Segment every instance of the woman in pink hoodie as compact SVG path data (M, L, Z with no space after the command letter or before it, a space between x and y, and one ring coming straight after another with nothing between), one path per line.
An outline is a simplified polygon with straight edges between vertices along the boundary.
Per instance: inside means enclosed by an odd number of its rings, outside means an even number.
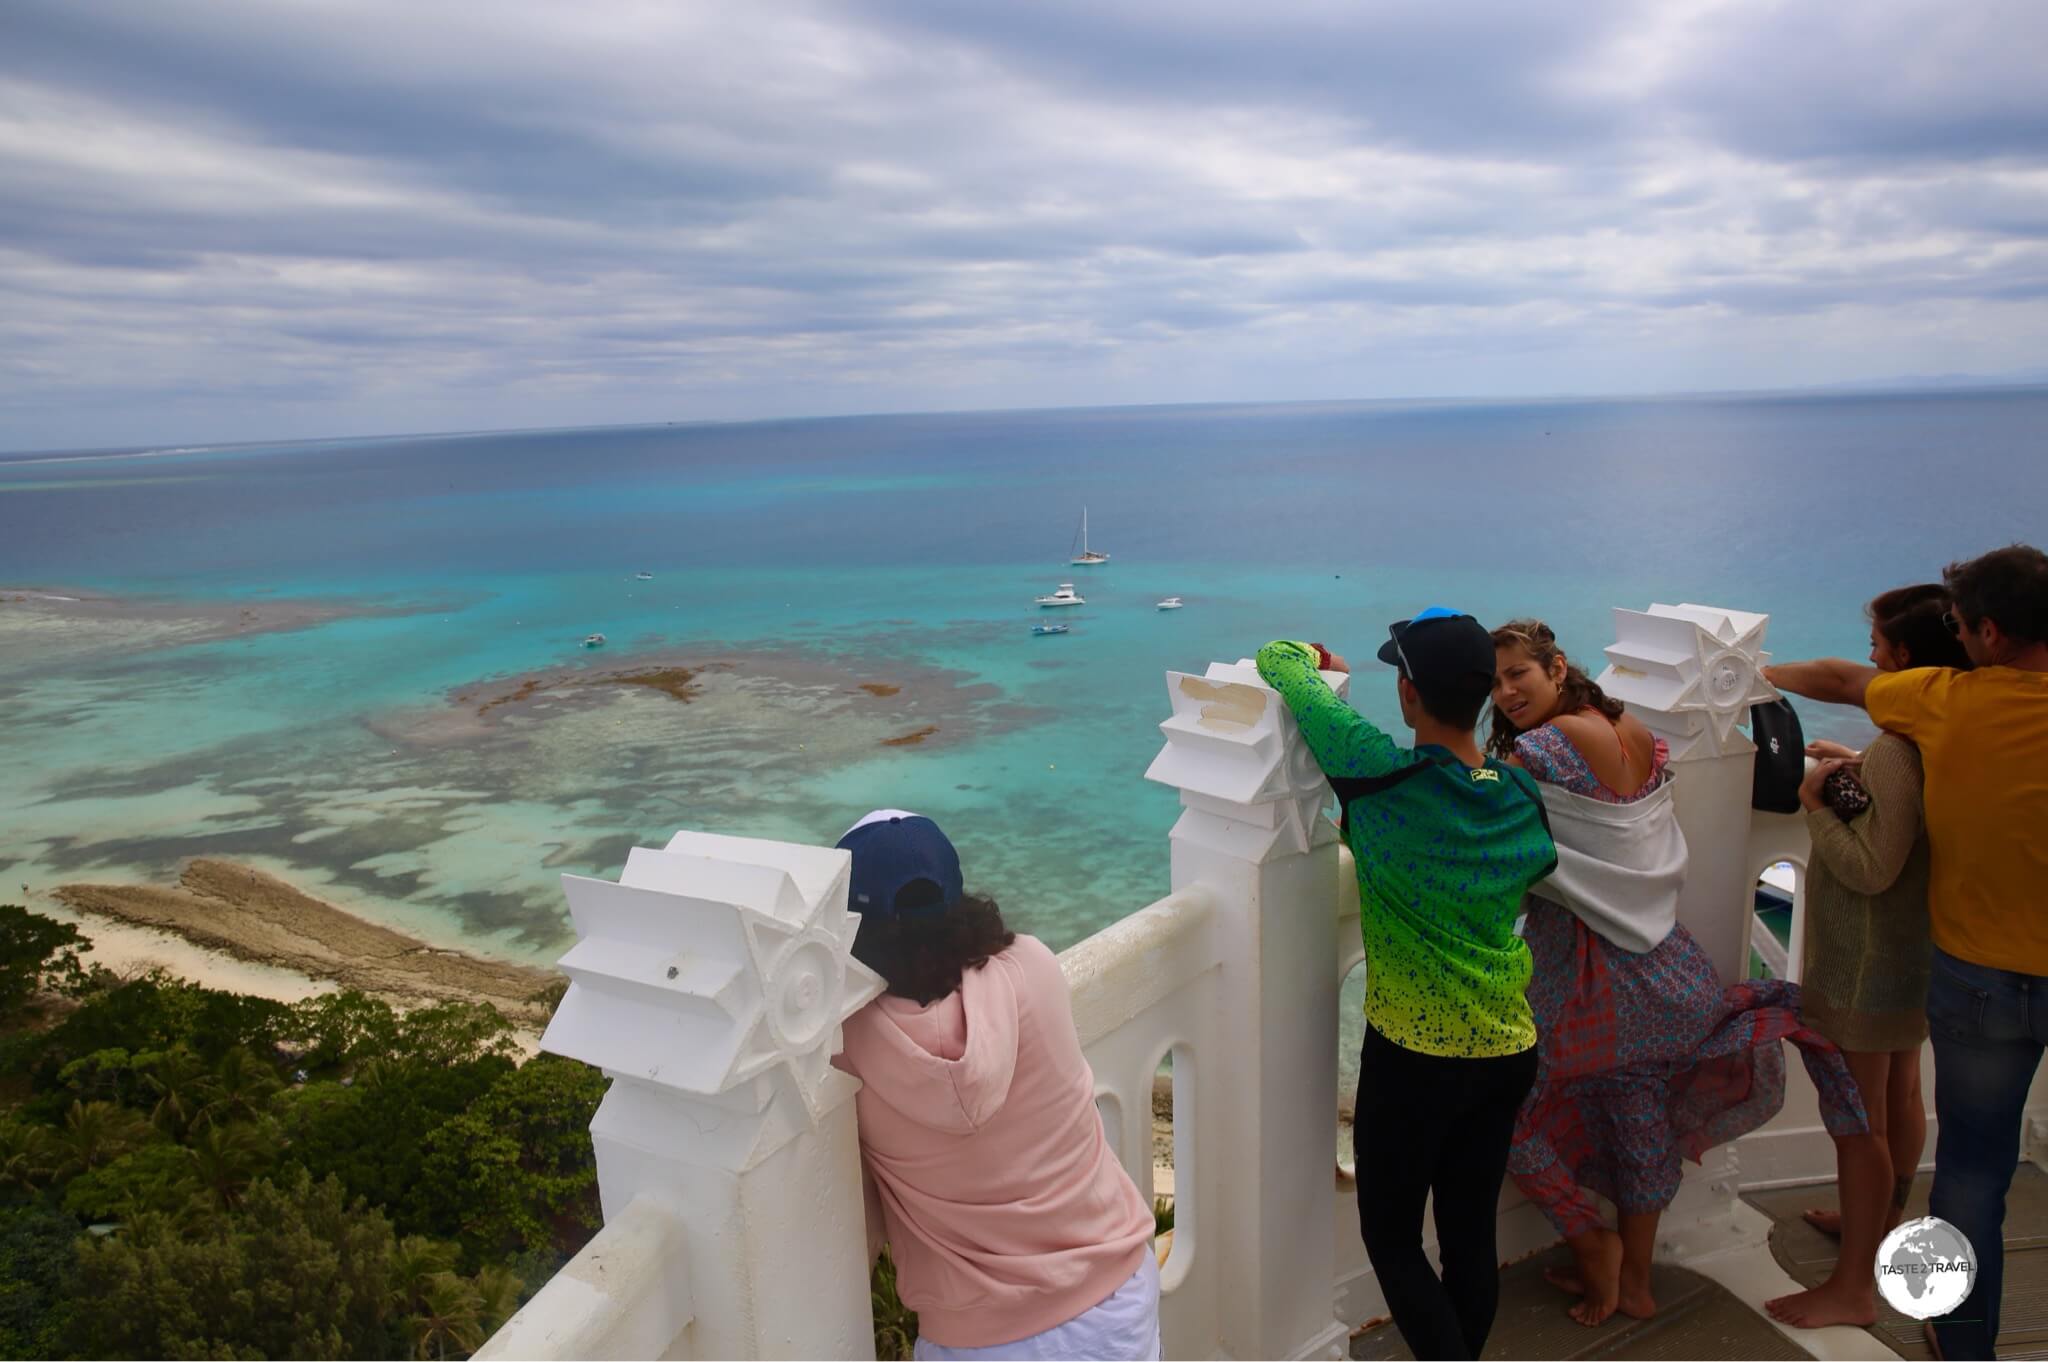
M1064 975L1047 946L1006 930L994 901L964 892L958 855L932 820L898 810L880 810L862 819L837 844L852 854L850 908L863 918L852 953L886 980L888 991L847 1021L838 1066L863 1081L856 1102L863 1161L878 1194L903 1301L919 1314L918 1358L1158 1358L1159 1276L1152 1250L1153 1216L1108 1145L1094 1101L1093 1076L1081 1052Z

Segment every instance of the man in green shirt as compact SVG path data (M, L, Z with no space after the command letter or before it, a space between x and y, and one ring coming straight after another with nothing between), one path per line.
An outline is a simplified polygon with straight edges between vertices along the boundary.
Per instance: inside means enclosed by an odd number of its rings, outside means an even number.
M1282 696L1338 798L1358 876L1367 973L1366 1018L1354 1127L1362 1238L1398 1329L1417 1358L1478 1357L1499 1301L1495 1217L1516 1115L1536 1075L1535 1026L1525 994L1532 967L1529 949L1514 931L1525 892L1557 864L1539 793L1526 772L1483 757L1474 728L1492 689L1496 654L1488 632L1471 616L1433 607L1392 626L1378 658L1395 667L1402 719L1415 733L1415 747L1402 747L1339 698L1319 673L1349 668L1320 645L1274 641L1258 651L1259 674ZM1420 1239L1425 1201L1432 1194L1443 1276L1432 1271Z

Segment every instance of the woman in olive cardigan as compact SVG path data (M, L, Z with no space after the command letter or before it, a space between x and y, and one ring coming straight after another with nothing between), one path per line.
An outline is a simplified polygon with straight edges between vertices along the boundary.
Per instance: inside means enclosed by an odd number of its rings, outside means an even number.
M1886 733L1860 754L1834 743L1814 743L1807 752L1820 759L1799 791L1812 842L1804 912L1803 1017L1811 1027L1840 1046L1864 1096L1871 1132L1837 1139L1840 1212L1808 1211L1808 1222L1843 1239L1835 1273L1820 1287L1767 1302L1772 1315L1795 1326L1868 1325L1877 1318L1873 1261L1882 1236L1901 1219L1925 1144L1926 1124L1919 1070L1931 956L1928 913L1929 849L1922 822L1922 772L1919 752L1907 739ZM1968 657L1941 620L1950 603L1945 587L1925 584L1887 592L1870 603L1872 663L1885 672L1932 666L1968 668ZM1853 796L1830 805L1826 792L1851 779L1867 796L1867 806L1855 812ZM1774 670L1774 677L1797 693L1796 665Z

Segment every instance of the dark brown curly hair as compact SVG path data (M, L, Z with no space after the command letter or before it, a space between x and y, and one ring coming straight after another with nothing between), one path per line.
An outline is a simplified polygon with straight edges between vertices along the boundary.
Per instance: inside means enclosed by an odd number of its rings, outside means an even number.
M969 892L951 908L933 916L864 914L851 951L855 958L883 977L889 993L926 1006L955 992L967 970L977 969L1015 942L1015 934L1006 928L995 900ZM915 909L925 905L901 902L897 907Z
M1536 664L1548 673L1559 658L1566 659L1565 675L1561 687L1561 714L1574 714L1590 707L1611 720L1619 720L1626 711L1622 703L1609 697L1580 667L1568 660L1548 625L1537 619L1517 619L1490 632L1496 649L1519 646L1525 649ZM1503 761L1514 753L1518 730L1505 713L1494 707L1486 751Z

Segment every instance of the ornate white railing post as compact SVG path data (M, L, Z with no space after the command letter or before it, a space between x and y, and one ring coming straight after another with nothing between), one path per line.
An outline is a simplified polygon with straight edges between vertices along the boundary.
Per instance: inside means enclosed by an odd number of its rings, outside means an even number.
M560 961L571 984L542 1041L544 1049L602 1067L613 1082L591 1125L605 1218L610 1223L638 1199L672 1207L686 1257L693 1318L666 1351L671 1356L747 1358L873 1357L866 1237L852 1079L829 1067L844 1019L881 990L880 982L847 953L859 920L846 912L848 855L836 850L680 831L662 852L635 848L618 883L567 875L562 877L579 941Z
M1646 612L1615 609L1617 641L1606 649L1609 662L1598 683L1668 743L1676 779L1676 808L1688 844L1689 864L1677 915L1708 953L1724 983L1747 978L1757 870L1748 857L1755 745L1743 730L1752 705L1777 697L1760 672L1770 655L1762 650L1769 616L1702 606L1653 604Z
M1676 782L1676 811L1688 845L1688 867L1677 916L1710 956L1724 984L1748 977L1756 875L1749 853L1755 745L1744 730L1751 706L1777 695L1760 674L1770 655L1762 650L1769 616L1702 606L1653 604L1645 613L1616 608L1616 642L1605 649L1609 662L1598 682L1668 744ZM1672 1258L1697 1259L1720 1252L1756 1249L1769 1223L1740 1201L1740 1163L1735 1145L1707 1150L1698 1169L1689 1169L1660 1227L1658 1253Z
M1171 878L1175 891L1199 884L1215 892L1220 971L1215 1050L1201 1067L1203 1092L1214 1095L1200 1120L1203 1164L1222 1173L1203 1188L1212 1196L1195 1252L1216 1254L1218 1344L1223 1355L1243 1357L1343 1356L1347 1331L1334 1315L1334 1256L1330 1225L1334 1162L1337 979L1334 956L1337 858L1336 830L1322 814L1329 790L1282 702L1248 662L1211 665L1205 676L1167 673L1172 715L1160 725L1167 742L1146 777L1179 788L1184 808L1172 831ZM1341 692L1349 677L1328 674Z

